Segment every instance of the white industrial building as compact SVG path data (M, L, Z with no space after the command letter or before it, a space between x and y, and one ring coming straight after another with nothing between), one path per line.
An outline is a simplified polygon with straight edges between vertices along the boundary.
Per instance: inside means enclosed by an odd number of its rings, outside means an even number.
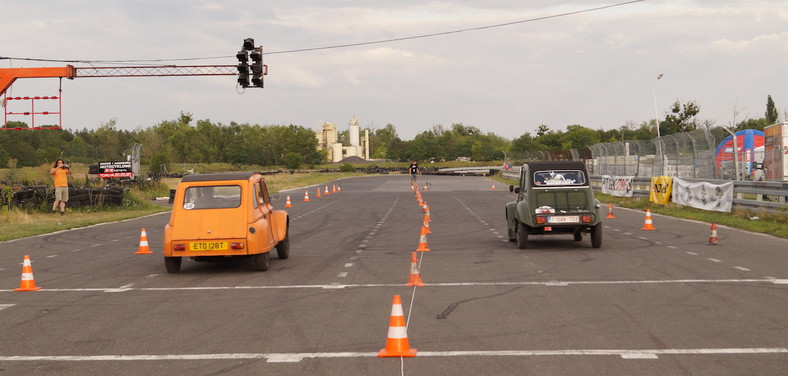
M318 149L327 151L328 162L339 162L348 157L358 157L369 161L369 129L365 129L363 138L360 137L360 129L357 117L353 116L349 123L349 146L345 146L338 141L338 128L335 123L325 122L319 122L316 134L318 141Z

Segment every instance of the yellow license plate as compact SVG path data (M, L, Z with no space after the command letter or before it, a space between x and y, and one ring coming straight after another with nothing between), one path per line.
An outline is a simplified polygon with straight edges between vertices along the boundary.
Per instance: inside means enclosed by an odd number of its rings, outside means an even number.
M199 251L228 250L228 242L191 242L189 245L189 251Z

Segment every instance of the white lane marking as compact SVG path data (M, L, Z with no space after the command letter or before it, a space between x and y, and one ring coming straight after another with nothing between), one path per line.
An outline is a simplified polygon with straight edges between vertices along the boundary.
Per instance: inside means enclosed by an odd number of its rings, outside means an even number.
M735 266L734 268L739 270L742 271L750 271L750 269L743 267L739 266Z
M349 267L353 267L354 263L346 263L345 262L344 267L349 268Z
M638 236L638 239L645 240L650 240L648 238L640 236L639 238Z
M690 255L697 256L698 254L699 253L691 252L685 252L685 253Z
M679 247L670 245L666 247L673 249L679 249L677 248Z
M518 286L579 286L584 285L591 286L596 285L673 284L701 283L705 284L724 283L759 283L788 284L788 279L766 278L762 279L721 279L717 280L699 279L659 280L646 280L636 281L632 280L608 281L535 281L507 282L465 282L443 283L429 283L429 287L461 287ZM51 289L43 288L38 292L111 292L144 291L148 292L161 291L199 291L222 290L255 290L270 289L274 290L289 289L333 289L356 288L401 287L401 284L345 284L333 283L329 285L284 285L262 286L214 286L192 287L158 287L138 288L128 287L132 284L115 288L70 288ZM10 289L2 289L0 292L14 292Z
M348 273L349 272L342 272L337 275L337 277L338 277L342 278L347 277Z
M89 247L98 247L102 245L101 243L97 243L97 244L90 245Z
M54 258L59 256L56 254L52 255L46 256L46 258Z
M718 263L721 263L722 261L718 259L712 258L707 258L707 260Z
M1 311L7 308L10 308L16 305L14 304L0 304L0 311Z
M788 348L706 348L684 349L650 349L636 350L614 349L529 350L477 351L421 351L417 352L417 357L450 357L473 356L486 357L493 356L504 357L577 356L619 356L625 359L658 359L658 355L742 355L765 354L781 354L788 353ZM67 361L71 362L80 361L128 361L223 360L264 359L271 363L295 363L305 359L329 359L364 358L377 357L379 352L324 352L322 353L221 353L189 354L163 354L159 355L149 354L131 355L125 354L103 355L78 355L64 356L32 355L0 356L0 361Z

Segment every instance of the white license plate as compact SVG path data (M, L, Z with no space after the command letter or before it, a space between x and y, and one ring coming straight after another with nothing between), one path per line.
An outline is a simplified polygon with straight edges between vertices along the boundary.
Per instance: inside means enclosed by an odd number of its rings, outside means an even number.
M579 222L579 216L550 216L552 217L548 217L548 223L574 223Z

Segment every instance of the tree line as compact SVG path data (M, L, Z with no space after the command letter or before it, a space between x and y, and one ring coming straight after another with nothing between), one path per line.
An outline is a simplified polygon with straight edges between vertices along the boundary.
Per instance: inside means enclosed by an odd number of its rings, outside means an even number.
M152 127L130 131L117 129L114 119L102 124L97 129L67 130L0 130L0 168L43 165L62 158L72 162L91 164L100 161L125 160L135 142L143 145L141 152L142 163L151 165L153 170L170 163L210 163L249 164L298 168L303 165L312 166L326 162L326 154L317 148L318 143L314 130L297 125L222 124L207 119L194 121L191 114L181 113L176 120L163 121ZM568 125L565 130L552 129L546 124L539 125L535 133L527 132L511 141L491 132L484 132L474 126L455 123L448 127L437 125L416 135L413 140L401 140L393 123L378 129L370 129L371 158L398 161L439 161L466 158L477 161L504 160L510 152L522 154L543 151L577 149L601 143L629 140L650 140L657 137L657 126L661 135L704 129L710 130L720 140L728 134L721 127L697 118L701 107L693 101L682 103L676 100L659 124L654 119L637 124L630 121L614 130L592 129L578 124ZM761 130L766 126L780 121L773 99L768 95L765 116L761 118L743 120L728 128ZM28 128L24 122L9 122L7 128ZM348 130L339 134L339 141L348 140Z

